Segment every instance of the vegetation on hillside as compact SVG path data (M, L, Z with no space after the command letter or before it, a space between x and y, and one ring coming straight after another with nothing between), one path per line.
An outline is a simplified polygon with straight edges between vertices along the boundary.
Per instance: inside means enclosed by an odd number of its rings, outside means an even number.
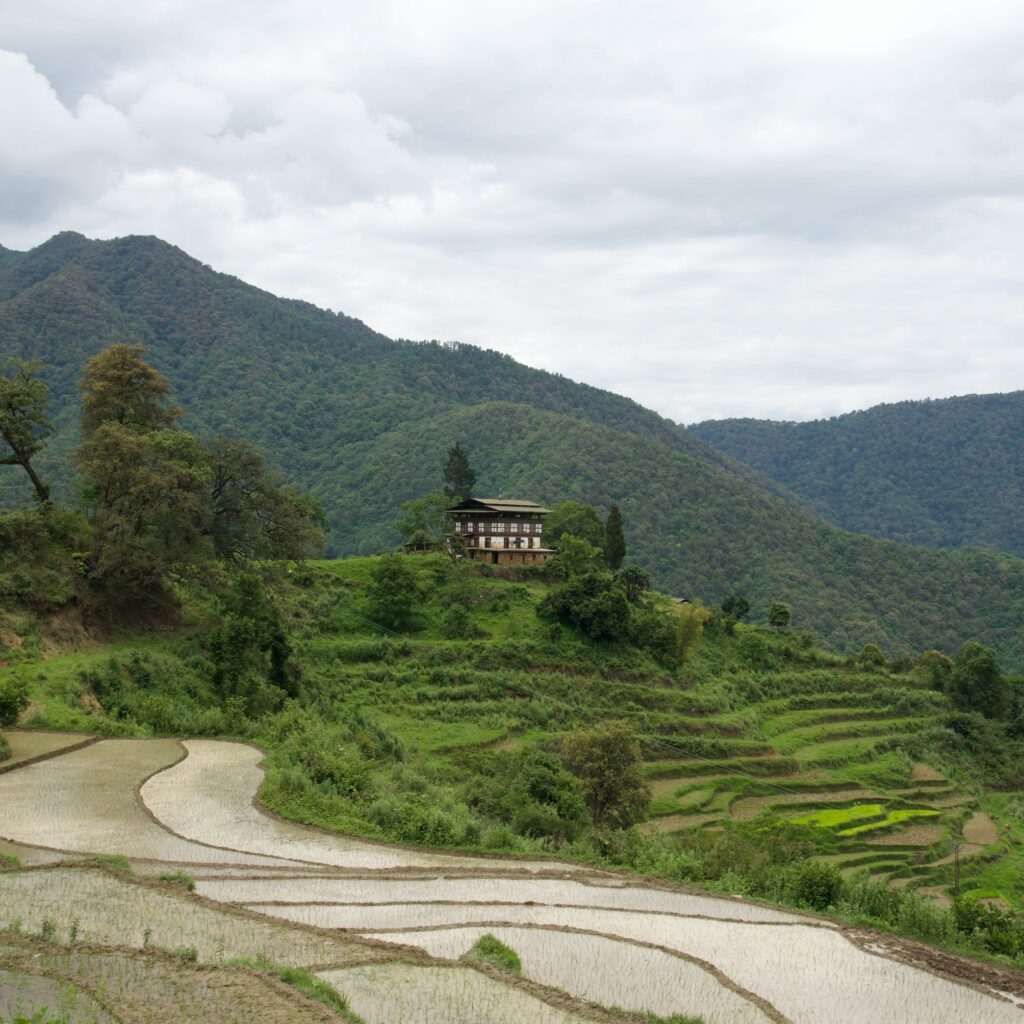
M708 421L690 428L694 434L787 487L828 520L843 528L905 542L952 548L987 548L1024 556L1024 517L1021 512L1024 478L1021 439L1024 435L1024 392L888 404L824 420L796 423L743 419Z
M636 403L471 347L389 341L353 319L268 295L209 269L156 239L132 238L100 243L64 233L0 265L0 348L17 357L43 360L53 432L33 463L60 503L72 504L72 451L80 442L76 384L87 360L112 343L145 344L148 361L168 379L184 412L179 425L201 436L244 437L261 448L267 463L319 500L329 517L329 550L335 554L369 553L394 546L396 509L437 486L436 469L456 437L472 455L476 493L516 494L552 505L571 499L599 508L602 519L619 505L629 554L666 591L715 603L736 590L747 594L757 619L774 599L791 605L794 622L850 653L874 641L890 656L936 645L949 655L972 636L996 650L1006 664L1024 665L1024 562L977 552L953 554L912 549L842 533L801 509L761 477ZM15 508L32 499L28 476L10 467L0 474L0 503ZM43 573L50 540L33 531Z
M992 892L1013 907L1024 901L1019 872L1024 826L1011 793L1022 786L1021 681L1003 674L985 651L971 644L952 663L929 652L916 661L878 662L871 651L843 659L821 650L801 631L746 626L720 610L703 610L699 639L689 645L686 659L666 662L625 636L595 638L553 616L545 603L571 581L545 581L527 567L513 571L455 561L443 555L407 555L309 563L306 567L261 566L216 595L196 583L186 589L185 631L40 660L9 650L0 685L23 679L38 707L27 724L126 735L233 736L257 742L268 751L261 800L286 817L369 837L436 847L573 858L879 923L930 941L1016 958L1024 931L1013 912L975 909ZM952 884L951 849L984 813L1000 827L963 865L964 900L947 910L912 890ZM401 628L384 627L375 617L382 590L408 584L383 568L399 563L417 596ZM626 610L684 623L677 606L649 590ZM466 610L471 639L450 639L447 615L454 606ZM892 874L910 882L909 889L889 888ZM916 782L922 761L933 773Z

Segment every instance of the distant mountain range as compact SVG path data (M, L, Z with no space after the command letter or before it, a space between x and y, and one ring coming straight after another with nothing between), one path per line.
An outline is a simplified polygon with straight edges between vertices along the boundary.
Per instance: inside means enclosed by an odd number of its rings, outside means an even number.
M392 525L399 503L438 484L448 448L457 438L467 448L479 476L478 491L531 498L550 505L569 498L623 509L631 558L648 567L661 589L713 603L732 591L744 592L758 611L774 598L792 603L796 627L811 628L844 650L875 640L892 653L938 646L950 649L972 635L997 648L1007 665L1024 665L1024 561L1004 554L930 550L845 532L826 522L780 484L631 400L519 364L505 355L468 346L388 340L357 320L269 294L214 271L159 239L136 237L100 242L65 232L26 254L0 250L0 354L44 360L56 432L40 466L65 501L74 497L67 457L76 440L77 381L86 359L113 342L142 342L149 360L171 380L190 430L243 435L260 444L290 479L322 500L330 520L332 554L364 553L396 544ZM10 507L30 499L15 470L0 470L0 504Z
M904 542L954 548L982 547L1024 556L1024 390L1008 394L976 395L938 400L899 402L828 419L799 423L746 419L708 421L691 428L692 433L785 486L826 519L844 528Z

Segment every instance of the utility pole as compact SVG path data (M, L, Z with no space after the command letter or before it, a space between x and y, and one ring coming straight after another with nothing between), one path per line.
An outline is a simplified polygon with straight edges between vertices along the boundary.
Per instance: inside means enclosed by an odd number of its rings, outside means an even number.
M955 898L959 898L960 894L960 854L961 844L957 843L954 848L954 894Z

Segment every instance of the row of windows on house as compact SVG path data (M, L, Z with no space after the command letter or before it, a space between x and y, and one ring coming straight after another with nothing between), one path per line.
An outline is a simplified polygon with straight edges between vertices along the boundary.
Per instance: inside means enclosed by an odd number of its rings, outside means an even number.
M479 539L479 546L487 548L541 548L541 539L537 537L500 537L484 536Z
M540 534L542 530L542 522L494 522L490 523L480 522L475 523L471 522L456 521L455 526L456 533L483 533L485 530L500 533L507 531L511 533L533 533Z

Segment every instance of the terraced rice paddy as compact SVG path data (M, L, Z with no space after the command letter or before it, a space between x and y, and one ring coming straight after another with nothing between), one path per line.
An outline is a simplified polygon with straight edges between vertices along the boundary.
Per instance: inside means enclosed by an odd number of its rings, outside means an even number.
M98 1002L84 990L71 983L54 978L22 971L0 969L0 1020L13 1020L17 1016L28 1018L39 1012L46 1012L70 1024L117 1024L116 1019Z
M39 946L14 936L0 953L0 967L11 977L32 974L96 997L104 978L102 1008L126 1024L189 1020L209 1022L338 1020L332 1010L306 1001L268 974L229 967L233 956L316 970L370 1023L530 1020L548 1024L626 1020L618 1010L597 1011L588 1003L645 1013L700 1015L708 1024L890 1021L911 1024L1024 1022L1024 1011L1011 1002L863 948L837 926L732 899L691 894L559 864L425 854L330 836L263 815L253 802L260 781L259 752L246 745L190 740L187 759L175 742L105 741L0 775L0 829L10 839L79 852L99 851L151 858L150 873L164 860L196 865L197 893L101 868L70 865L0 873L0 927L7 924L66 944ZM514 983L456 961L486 932L512 947L522 960L524 981ZM848 804L832 824L887 822L899 810L886 797L861 814ZM715 790L708 813L729 814L737 791ZM788 808L798 816L830 810L809 800ZM872 849L857 838L847 853L863 857ZM970 828L980 836L986 825L979 817ZM154 951L188 949L185 957Z
M71 983L80 994L69 1019L74 1024L106 1024L112 1022L139 1024L182 1024L186 1022L209 1022L215 1024L323 1024L340 1019L319 1003L311 1002L271 976L255 971L189 963L185 958L158 952L146 953L78 946L55 952L27 944L21 952L0 956L0 964L22 979L31 974L44 982ZM54 1020L53 1013L67 1003L40 1003L52 1013L46 1020ZM90 997L105 1008L95 1015L89 1015Z
M293 861L347 868L455 867L464 862L463 858L378 845L325 833L266 815L255 808L252 801L262 779L262 754L257 748L215 741L189 740L183 744L189 756L149 779L139 793L147 809L165 828L200 844L236 850L246 856L285 858ZM505 862L477 860L477 867L505 868ZM549 870L552 864L544 862L533 865L537 870ZM521 863L523 869L532 865Z
M4 734L11 749L11 755L0 764L0 772L5 772L31 761L51 756L60 751L94 742L95 738L86 734L63 733L39 730L6 730Z
M405 1024L462 1024L466 1022L485 1021L490 1024L581 1024L584 1019L545 1003L529 994L503 984L473 969L447 966L413 966L402 963L319 972L320 977L347 996L350 1006L368 1024L388 1024L399 1021Z
M95 868L50 868L0 874L0 927L16 923L25 933L40 934L45 921L51 921L57 937L68 937L73 927L77 940L103 945L151 946L163 949L193 948L199 961L215 964L236 957L263 957L271 962L284 965L335 964L381 960L381 954L373 948L312 930L291 928L278 921L207 905L192 899L180 887L158 887Z
M812 693L800 688L793 696L762 701L739 712L701 717L701 736L718 736L727 753L723 756L667 760L659 746L646 768L655 798L649 830L676 832L687 829L716 829L724 820L749 821L766 812L832 831L837 852L827 858L847 874L870 866L873 876L941 895L952 885L953 846L959 842L961 858L972 858L1000 841L998 830L989 829L982 838L975 831L977 802L927 764L910 764L905 756L887 752L894 742L911 737L934 720L923 713L936 696L924 690L902 690L893 708L891 691L876 689L892 683L863 675L850 675L848 691ZM748 756L751 743L762 743L765 753L755 758ZM864 860L872 851L886 855Z
M137 788L148 776L175 763L184 753L174 740L116 740L103 740L81 749L0 775L0 838L22 844L75 853L100 853L185 863L244 863L267 866L287 865L289 861L252 855L243 856L212 846L204 846L184 840L154 822L137 800Z
M703 1017L710 1024L767 1024L773 1017L748 996L723 983L711 969L666 952L609 937L551 930L502 927L469 928L407 933L405 940L441 958L458 959L482 934L491 934L518 952L525 976L592 1002L638 1012L672 1015L689 1006L689 1013Z

